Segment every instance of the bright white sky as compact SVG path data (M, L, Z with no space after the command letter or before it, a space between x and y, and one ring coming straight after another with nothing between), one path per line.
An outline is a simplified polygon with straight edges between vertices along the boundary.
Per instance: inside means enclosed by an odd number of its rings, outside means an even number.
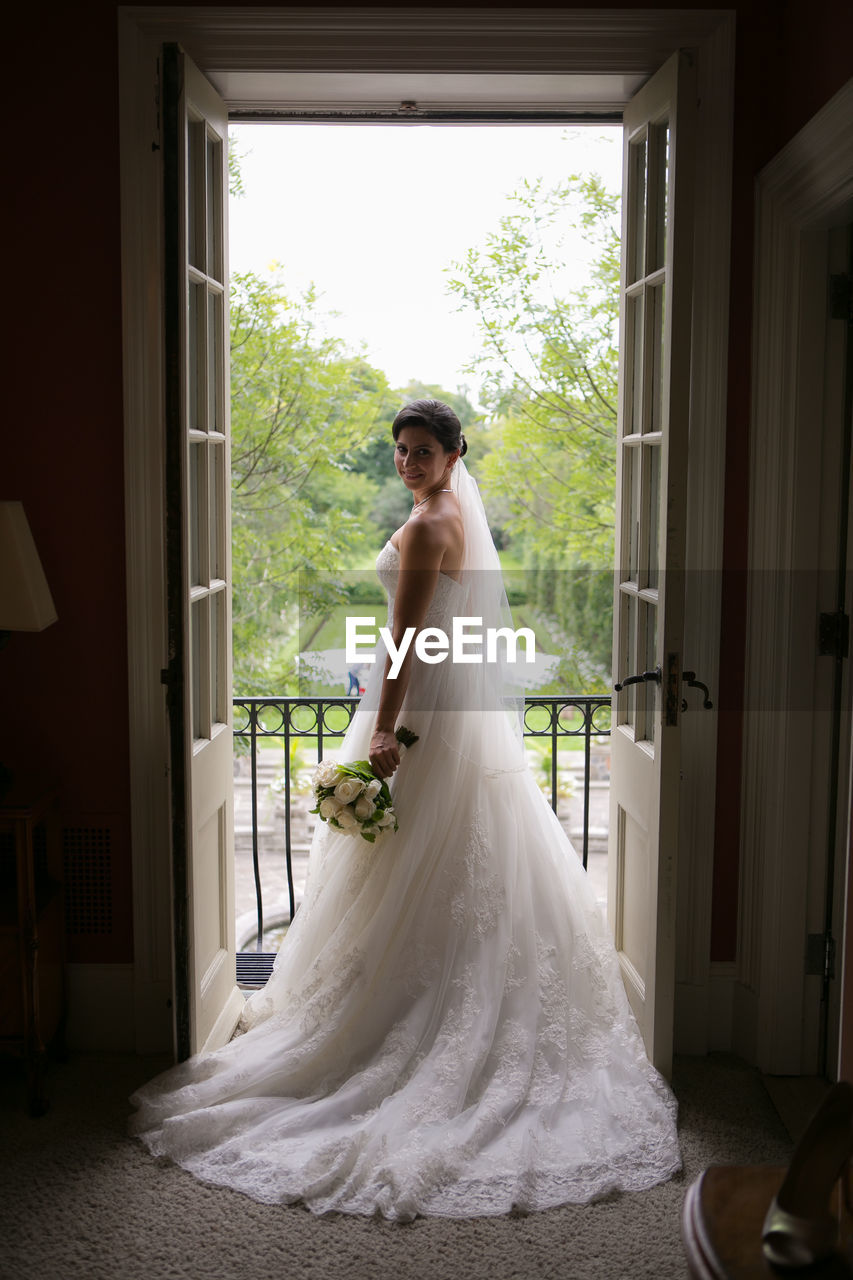
M230 269L268 276L278 262L287 293L298 293L314 282L324 312L338 312L327 328L385 372L393 388L415 379L452 391L467 385L477 397L473 378L462 371L479 346L472 314L455 312L456 300L446 294L446 269L471 247L480 246L510 207L505 197L525 178L555 185L571 173L597 171L611 191L621 186L621 129L598 126L568 130L551 126L399 126L232 124L229 129L240 154L245 195L230 204ZM577 283L583 274L583 249L569 253L565 284Z

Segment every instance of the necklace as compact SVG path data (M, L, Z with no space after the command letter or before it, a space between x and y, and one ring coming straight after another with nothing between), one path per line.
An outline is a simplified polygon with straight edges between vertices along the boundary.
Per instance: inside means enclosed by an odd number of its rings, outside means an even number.
M420 507L426 503L436 494L442 492L452 492L452 489L448 488L435 489L423 499L413 505L412 512L416 511Z

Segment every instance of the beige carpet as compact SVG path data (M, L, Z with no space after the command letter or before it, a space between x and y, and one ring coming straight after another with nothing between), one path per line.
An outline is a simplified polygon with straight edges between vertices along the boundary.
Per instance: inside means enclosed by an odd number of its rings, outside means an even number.
M5 1280L372 1280L620 1280L687 1276L679 1231L680 1208L687 1185L708 1163L786 1163L791 1144L756 1071L725 1055L703 1059L680 1058L673 1082L679 1101L684 1172L668 1184L640 1194L616 1196L585 1207L572 1206L532 1215L455 1221L425 1218L405 1225L345 1216L316 1217L304 1209L263 1206L230 1191L202 1186L182 1170L157 1162L125 1135L128 1093L164 1065L162 1059L78 1057L49 1069L50 1112L38 1121L27 1117L19 1066L2 1067L0 1114L0 1276Z

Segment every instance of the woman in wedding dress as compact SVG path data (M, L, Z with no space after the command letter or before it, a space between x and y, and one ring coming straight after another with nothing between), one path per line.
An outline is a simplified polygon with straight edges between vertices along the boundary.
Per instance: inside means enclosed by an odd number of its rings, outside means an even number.
M398 413L393 429L397 470L415 500L410 518L379 553L377 571L389 595L389 630L397 647L407 627L453 633L454 618L469 618L463 661L437 660L438 646L409 651L394 680L379 654L337 759L370 759L377 776L389 778L399 825L372 844L317 822L305 894L265 988L248 998L237 1036L229 1044L171 1069L135 1093L132 1129L153 1153L171 1158L204 1182L227 1186L268 1204L301 1201L316 1213L332 1210L407 1220L419 1215L473 1216L586 1202L609 1191L651 1188L680 1169L673 1095L648 1060L622 984L616 954L580 861L527 767L509 688L510 662L478 649L469 619L500 625L508 620L500 568L476 485L460 458L466 447L454 411L437 401L416 401ZM402 724L419 736L401 760L394 729Z

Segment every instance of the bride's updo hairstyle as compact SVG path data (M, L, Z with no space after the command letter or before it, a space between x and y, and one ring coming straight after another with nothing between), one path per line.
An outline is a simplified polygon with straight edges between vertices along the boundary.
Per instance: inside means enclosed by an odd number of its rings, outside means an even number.
M461 457L467 452L467 443L461 429L460 421L451 407L445 403L434 399L419 399L408 404L397 413L392 425L392 434L395 442L404 426L419 426L425 428L435 437L446 453L458 450Z

